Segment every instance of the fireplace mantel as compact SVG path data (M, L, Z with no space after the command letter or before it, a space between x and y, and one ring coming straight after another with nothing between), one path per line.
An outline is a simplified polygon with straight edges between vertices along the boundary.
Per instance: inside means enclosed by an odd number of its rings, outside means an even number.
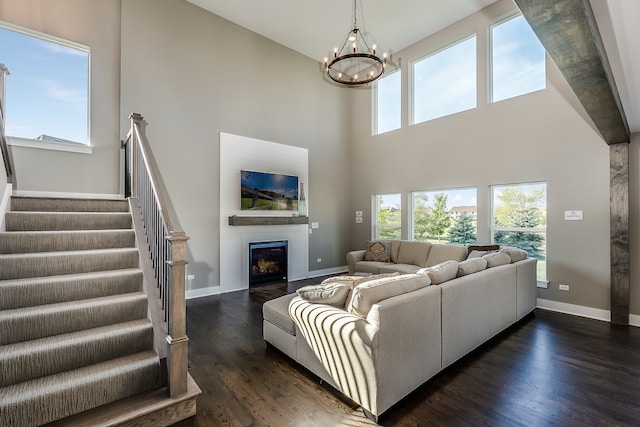
M308 217L299 217L293 216L288 217L274 216L240 216L234 215L228 217L228 222L230 226L245 226L268 225L278 225L301 224L308 224L309 221Z

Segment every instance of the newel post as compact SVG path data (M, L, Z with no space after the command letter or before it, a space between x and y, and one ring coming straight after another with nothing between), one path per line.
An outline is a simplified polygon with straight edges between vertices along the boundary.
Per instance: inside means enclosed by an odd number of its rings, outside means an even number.
M171 280L169 288L169 314L167 342L169 346L168 365L168 384L170 396L173 397L187 392L188 349L188 338L186 334L185 274L186 270L186 243L189 238L184 232L173 231L166 237L170 244L171 259L167 262L171 269Z

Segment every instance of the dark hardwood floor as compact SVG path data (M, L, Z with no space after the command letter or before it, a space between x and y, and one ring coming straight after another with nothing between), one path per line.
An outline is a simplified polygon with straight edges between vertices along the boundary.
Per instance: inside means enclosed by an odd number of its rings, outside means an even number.
M540 310L504 332L429 381L381 416L380 424L386 426L640 426L640 328L613 326L605 322ZM265 345L262 339L262 305L265 301L290 292L305 284L319 283L321 278L190 300L187 303L190 373L203 391L197 402L197 416L176 425L181 426L369 426L375 425L363 416L361 410L280 352Z

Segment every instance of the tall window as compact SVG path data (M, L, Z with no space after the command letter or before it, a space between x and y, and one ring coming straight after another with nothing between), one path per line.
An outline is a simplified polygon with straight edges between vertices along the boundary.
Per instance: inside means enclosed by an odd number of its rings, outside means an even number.
M412 227L411 234L414 240L467 245L477 242L477 192L475 188L461 188L455 189L413 192L411 196L412 200Z
M532 30L522 15L518 15L491 27L491 57L492 103L546 88L545 50Z
M89 48L80 45L13 27L4 26L0 22L0 40L1 52L0 61L6 65L10 73L6 80L6 134L9 136L47 142L88 143Z
M432 55L413 63L413 114L412 123L419 123L463 111L475 108L477 104L476 86L476 39L475 35Z
M514 246L527 251L530 257L538 258L538 280L546 281L546 183L539 183L496 186L492 186L492 198L493 202L492 215L492 230L493 242L502 246Z
M374 211L373 226L373 239L401 239L401 193L394 193L392 194L382 194L374 195L373 202L375 207Z
M374 92L374 105L376 106L374 123L375 125L374 134L379 134L401 128L401 72L397 70L379 79L376 83Z

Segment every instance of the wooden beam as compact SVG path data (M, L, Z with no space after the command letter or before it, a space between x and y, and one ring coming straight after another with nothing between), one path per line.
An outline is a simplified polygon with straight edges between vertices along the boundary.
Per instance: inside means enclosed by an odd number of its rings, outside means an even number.
M611 287L610 291L611 297L611 323L625 325L629 325L630 281L629 228L629 144L625 143L610 144L610 180L611 184L610 195L610 215Z
M607 144L615 144L630 141L630 132L602 41L589 0L513 0L516 4L567 81L591 118Z
M589 0L514 0L524 16L590 116L606 143L610 145L610 295L611 322L615 324L628 325L629 319L630 283L629 254L629 151L630 133L603 44Z

